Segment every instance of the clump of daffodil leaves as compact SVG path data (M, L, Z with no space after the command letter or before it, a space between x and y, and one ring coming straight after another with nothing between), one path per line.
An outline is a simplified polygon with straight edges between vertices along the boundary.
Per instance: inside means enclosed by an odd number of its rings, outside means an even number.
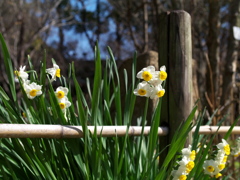
M42 85L37 84L36 82L32 82L29 80L29 76L26 70L26 66L20 66L19 71L15 70L16 79L18 82L18 78L20 79L23 85L23 88L28 98L32 100L36 97L42 95ZM68 92L68 88L60 86L56 89L55 94L58 101L58 103L62 111L65 112L67 108L71 106L71 102L68 100L67 96ZM53 67L51 68L46 69L46 73L50 75L51 77L50 82L56 81L56 78L60 78L61 76L60 69L58 65L57 64L53 64Z

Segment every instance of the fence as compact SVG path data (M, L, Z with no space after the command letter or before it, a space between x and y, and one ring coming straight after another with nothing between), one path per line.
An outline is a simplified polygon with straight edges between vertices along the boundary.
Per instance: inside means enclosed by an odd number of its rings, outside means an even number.
M183 11L174 11L170 13L168 12L161 15L161 22L159 41L159 64L162 64L166 65L168 74L168 79L166 83L166 93L163 99L161 119L161 124L158 129L158 134L160 137L160 147L166 147L170 143L175 131L191 112L193 106L192 77L192 69L191 24L191 18L189 14ZM84 134L81 126L44 125L22 124L0 124L0 138L80 138L84 136ZM92 126L88 126L89 131L92 133L96 132L99 137L123 136L127 134L130 136L140 136L142 132L143 127L139 126ZM226 126L219 128L215 126L201 126L199 132L201 134L226 133L230 127ZM232 134L240 134L240 126L236 126L232 131ZM145 126L143 133L144 135L148 135L150 131L150 126ZM162 153L163 158L167 152L167 147ZM191 141L191 132L189 136L187 141Z
M49 125L19 124L0 124L0 138L80 138L84 137L82 126L73 126L53 125ZM96 126L96 132L97 136L102 137L107 137L124 136L127 134L130 136L140 136L142 133L142 127L138 126L129 126L131 127L123 126ZM199 130L199 134L212 134L217 133L221 134L226 133L230 128L230 126L223 126L219 128L218 126L201 126ZM169 127L158 127L158 136L169 136ZM148 135L150 131L151 126L145 126L143 131L143 135ZM235 126L231 133L234 134L240 134L240 126ZM95 126L88 126L88 129L93 135L95 131ZM195 128L191 131L194 132Z

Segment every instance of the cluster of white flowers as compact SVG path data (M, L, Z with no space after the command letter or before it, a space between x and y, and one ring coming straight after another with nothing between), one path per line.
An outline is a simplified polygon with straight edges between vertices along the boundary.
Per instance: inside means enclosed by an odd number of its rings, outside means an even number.
M40 96L42 93L42 85L38 85L38 84L34 82L30 82L30 80L28 80L28 74L25 70L26 66L20 66L19 71L15 71L15 75L22 81L24 90L25 90L26 94L29 99L33 99L37 96ZM59 105L63 112L65 112L66 108L68 108L71 104L68 100L67 96L66 96L68 93L68 88L60 86L56 89L55 94L58 100ZM60 77L60 69L58 65L54 63L53 68L46 69L46 73L50 74L51 76L51 82L56 80L56 77ZM19 80L17 79L16 79L17 81Z
M186 180L188 175L194 167L195 165L194 161L196 156L196 154L195 150L191 150L192 148L192 147L190 144L188 148L186 148L182 149L182 159L176 163L178 164L176 169L172 170L171 174L173 178L173 180Z
M71 104L69 100L68 102L68 99L66 95L68 94L68 88L60 86L60 87L57 88L55 92L55 94L58 100L59 105L63 112L65 112L66 108L68 108Z
M233 149L232 147L232 151L231 154L235 157L236 157L240 156L240 138L239 136L236 140L236 145Z
M26 72L25 71L26 66L20 66L19 71L15 71L15 75L20 79L22 80L24 91L25 89L26 94L29 99L34 99L36 96L40 96L42 93L41 89L42 87L43 86L39 85L38 84L34 82L30 82L30 80L28 80L28 73Z
M205 160L203 165L204 173L216 178L220 177L223 175L220 173L225 167L225 165L227 161L228 155L230 155L230 147L226 140L222 139L222 143L217 144L218 151L216 157L213 159Z
M149 97L152 99L156 97L160 98L161 97L165 94L165 91L162 86L162 82L167 79L166 67L164 66L160 67L160 71L155 71L155 67L153 66L149 66L145 68L144 68L137 74L137 78L145 80L141 82L140 82L137 87L134 91L134 94L140 96Z

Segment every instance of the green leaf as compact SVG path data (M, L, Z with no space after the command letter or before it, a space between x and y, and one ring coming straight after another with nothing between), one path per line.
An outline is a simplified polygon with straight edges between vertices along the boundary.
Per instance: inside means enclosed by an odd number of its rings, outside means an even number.
M2 49L4 61L4 64L6 72L8 78L8 82L10 87L11 94L14 101L16 101L16 94L15 85L14 74L13 67L10 55L8 51L8 49L4 39L1 33L0 34L0 41L2 45Z

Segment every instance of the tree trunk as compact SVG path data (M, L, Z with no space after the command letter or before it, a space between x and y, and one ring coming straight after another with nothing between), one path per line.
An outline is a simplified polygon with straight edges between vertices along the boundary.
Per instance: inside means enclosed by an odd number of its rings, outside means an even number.
M148 50L148 5L146 0L143 0L143 4L144 20L144 26L143 30L144 34L144 47L143 52L149 51Z
M208 56L207 60L209 59L206 76L206 97L208 101L208 109L210 113L211 115L218 106L219 102L217 102L218 100L219 95L220 73L219 69L220 53L220 40L219 36L220 26L220 21L219 12L220 8L219 1L217 0L209 0L209 14L208 21L209 27L207 41L208 52ZM213 120L213 125L215 125L217 120Z
M239 12L240 2L240 1L232 1L230 4L230 13L229 18L230 28L229 32L228 43L226 61L225 67L223 71L223 84L222 91L221 104L223 107L223 114L227 113L230 115L230 119L232 122L235 118L235 108L236 102L234 102L234 92L233 94L235 83L235 76L237 64L238 52L237 50L239 42L238 41L234 39L233 30L233 26L235 26L237 21L236 17Z

